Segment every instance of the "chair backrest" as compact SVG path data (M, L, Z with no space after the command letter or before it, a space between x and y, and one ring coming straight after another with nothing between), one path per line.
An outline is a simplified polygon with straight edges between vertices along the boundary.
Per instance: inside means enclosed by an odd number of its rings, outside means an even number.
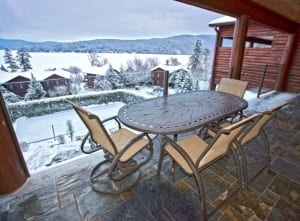
M216 135L213 140L207 147L206 151L204 151L197 161L199 167L200 167L205 164L226 154L232 143L242 132L249 122L257 120L263 115L259 114L255 114L238 122L230 125L220 130Z
M244 95L247 87L249 83L248 81L243 81L234 79L226 78L222 78L220 81L219 85L217 89L219 91L224 92L238 96L242 98Z
M108 133L98 116L84 109L71 101L67 100L68 103L72 106L83 122L87 128L91 137L92 141L99 145L105 150L114 155L117 153L117 150L114 143Z
M284 106L289 104L289 102L285 102L275 107L270 110L266 111L262 113L262 117L248 128L239 138L239 142L243 145L245 144L256 137L260 134L263 128L269 121L276 112Z

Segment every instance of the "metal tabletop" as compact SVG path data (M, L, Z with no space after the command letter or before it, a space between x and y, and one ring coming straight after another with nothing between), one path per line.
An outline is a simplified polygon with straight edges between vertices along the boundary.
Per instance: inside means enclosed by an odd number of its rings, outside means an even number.
M140 131L153 134L159 134L163 135L178 134L194 130L201 127L247 108L248 104L247 101L239 97L226 93L215 91L197 91L171 95L167 97L163 97L153 98L125 105L119 110L118 115L119 118L122 123L130 128Z

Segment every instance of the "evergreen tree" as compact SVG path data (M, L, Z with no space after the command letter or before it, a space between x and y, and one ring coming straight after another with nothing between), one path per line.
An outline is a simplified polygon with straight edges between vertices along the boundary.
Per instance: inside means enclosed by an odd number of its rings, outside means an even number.
M19 64L19 65L23 70L24 71L28 71L26 70L32 69L30 62L30 60L31 56L26 52L24 48L20 48L17 52L17 60Z
M8 91L5 87L1 86L0 89L4 99L7 103L15 103L21 101L21 98L17 95L12 92Z
M193 81L192 76L189 72L183 69L181 69L176 73L175 78L175 86L174 84L175 89L179 92L185 92L190 91L194 89L193 85Z
M32 100L44 98L46 96L46 92L43 87L41 83L37 81L33 75L32 73L31 76L31 81L29 85L29 89L28 87L27 92L25 95L25 100Z
M17 66L15 58L13 57L11 52L7 47L4 52L4 57L3 55L4 61L4 63L8 65L7 67L12 71L10 72L16 72L18 70L18 66Z
M107 80L108 81L109 81L112 87L112 89L116 89L121 88L124 86L122 77L120 73L114 69L113 69L111 65L110 66L105 75L105 76Z
M94 88L97 90L110 90L112 89L112 85L111 84L108 80L104 79L102 79L100 75L96 75L96 79L94 81Z
M200 80L204 78L207 78L208 60L209 50L204 48L202 45L202 44L201 40L197 40L195 45L194 52L190 57L188 67L196 79Z

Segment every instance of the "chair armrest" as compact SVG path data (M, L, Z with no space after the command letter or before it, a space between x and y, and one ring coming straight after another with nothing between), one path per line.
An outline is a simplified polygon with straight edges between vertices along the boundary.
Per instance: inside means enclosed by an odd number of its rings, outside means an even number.
M86 150L84 147L85 144L88 139L89 135L90 137L89 131L84 137L81 143L80 148L82 152L86 154L90 154L97 151L101 149L101 147L97 145L97 147L93 149L94 148L90 148L90 150Z
M121 124L118 118L118 116L113 116L108 118L107 118L102 121L103 124L112 120L115 120L117 122L119 130L120 128L121 130Z

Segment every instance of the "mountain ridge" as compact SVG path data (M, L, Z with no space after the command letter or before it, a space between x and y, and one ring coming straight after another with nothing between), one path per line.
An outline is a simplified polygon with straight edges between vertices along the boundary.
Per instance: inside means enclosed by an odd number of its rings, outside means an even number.
M18 39L8 39L0 38L0 50L7 48L11 50L17 50L23 46L28 52L82 52L87 53L87 52L110 53L133 53L156 54L192 54L196 40L201 39L204 48L208 48L212 52L215 43L215 35L211 34L201 34L199 35L179 35L161 38L139 39L132 40L118 39L98 39L74 41L70 42L48 41L37 42Z

